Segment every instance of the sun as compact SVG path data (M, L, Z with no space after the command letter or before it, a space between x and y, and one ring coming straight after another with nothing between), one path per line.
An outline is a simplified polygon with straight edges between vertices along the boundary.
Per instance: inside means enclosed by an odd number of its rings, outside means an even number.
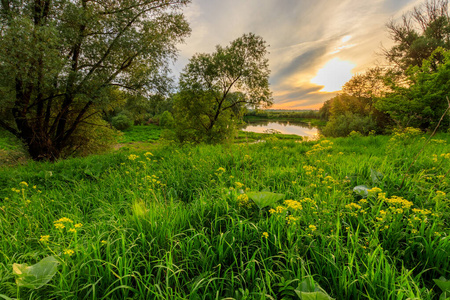
M340 91L345 83L350 80L353 75L351 71L356 65L349 61L343 61L338 58L334 58L329 61L318 71L316 76L310 82L324 87L320 92L333 92Z

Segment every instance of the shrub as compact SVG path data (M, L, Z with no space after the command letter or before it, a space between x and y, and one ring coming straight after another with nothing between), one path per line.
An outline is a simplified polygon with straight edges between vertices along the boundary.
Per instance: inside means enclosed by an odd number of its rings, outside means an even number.
M349 135L353 131L359 132L363 135L368 135L372 131L377 129L376 121L370 116L363 116L358 114L354 114L350 112L347 112L343 115L339 115L336 117L332 117L323 130L324 136L339 137L344 137Z
M111 122L114 127L119 130L125 130L129 128L133 125L133 120L132 120L126 115L122 113L112 118Z
M159 120L159 125L163 128L169 129L174 128L175 124L175 121L172 115L169 111L164 111L161 116Z

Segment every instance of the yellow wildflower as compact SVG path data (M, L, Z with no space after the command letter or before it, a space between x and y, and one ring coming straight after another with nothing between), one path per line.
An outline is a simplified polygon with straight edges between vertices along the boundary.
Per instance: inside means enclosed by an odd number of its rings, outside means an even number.
M19 185L26 187L28 187L28 183L24 181L23 181L19 183L21 184Z
M65 228L65 225L61 223L55 223L54 225L57 229L61 229L61 230Z
M65 249L63 253L65 255L71 256L75 253L74 250L70 249Z
M293 200L285 200L284 202L287 206L289 208L295 210L302 210L303 207L302 206L300 202Z
M71 227L68 231L72 233L76 233L78 231L76 229L72 228Z
M53 223L72 223L74 222L70 219L66 217L63 217Z
M250 201L248 196L246 194L242 194L237 197L237 202L238 206L246 208L250 208L252 206L252 202Z
M308 228L312 231L318 230L316 229L318 228L314 225L309 225Z
M239 182L235 182L236 189L240 189L245 185Z
M286 217L286 222L287 220L288 224L295 224L298 220L300 218L296 217L292 216L294 215L288 215L290 216Z
M49 241L50 235L44 235L42 236L41 234L40 239L39 241L43 243L45 243Z
M134 154L130 154L128 157L128 159L133 161L137 159L138 157L138 156Z
M352 210L353 209L357 210L361 209L361 206L355 203L351 203L346 205L345 204L345 208Z
M83 226L81 223L78 223L74 225L75 228L79 228Z
M262 237L266 238L267 239L269 235L268 232L263 232Z

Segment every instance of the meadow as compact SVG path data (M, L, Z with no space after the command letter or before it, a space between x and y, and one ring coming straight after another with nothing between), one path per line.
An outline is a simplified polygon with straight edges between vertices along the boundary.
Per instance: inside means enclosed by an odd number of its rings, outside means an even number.
M430 139L415 129L389 136L357 136L303 142L294 137L283 139L266 135L264 142L254 142L259 136L242 136L237 143L222 145L178 145L160 141L147 149L133 150L127 147L102 155L63 160L53 164L29 162L25 165L0 168L0 299L11 299L446 299L450 294L450 198L450 134L439 134Z

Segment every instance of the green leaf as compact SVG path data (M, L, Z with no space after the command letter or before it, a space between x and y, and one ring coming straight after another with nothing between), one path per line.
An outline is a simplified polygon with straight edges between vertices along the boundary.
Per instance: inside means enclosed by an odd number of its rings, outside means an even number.
M315 283L312 277L308 276L301 282L295 291L295 292L301 300L335 300L329 296L317 283Z
M247 195L250 199L254 201L257 206L261 209L265 207L274 205L276 202L284 198L285 194L281 194L269 192L251 192L247 193Z
M384 176L382 173L375 170L371 168L371 178L374 186L379 185L381 183Z
M450 280L448 280L444 277L440 277L439 279L433 279L433 280L438 287L444 292L450 292Z
M368 194L368 190L369 188L365 185L361 185L354 187L353 190L356 194L364 198L367 198Z
M448 280L444 277L440 277L439 279L433 279L433 280L438 287L444 292L440 295L439 300L445 300L450 298L450 280Z
M13 264L13 272L16 276L16 284L20 287L25 287L33 289L37 289L48 283L53 277L57 271L57 267L59 263L57 259L53 256L50 256L43 259L39 262L31 266L27 266L27 264Z

